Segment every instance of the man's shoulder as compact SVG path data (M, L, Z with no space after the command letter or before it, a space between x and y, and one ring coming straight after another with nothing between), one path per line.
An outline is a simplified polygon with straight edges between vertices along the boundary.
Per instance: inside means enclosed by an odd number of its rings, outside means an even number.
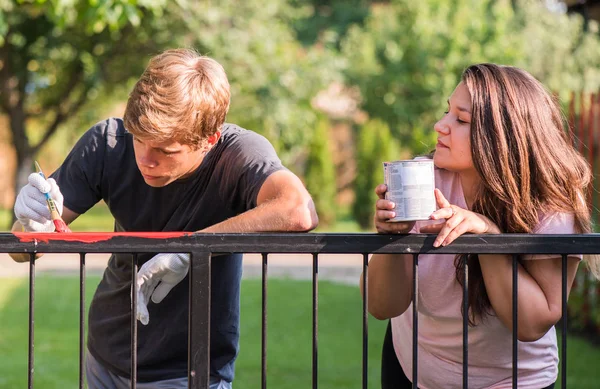
M221 136L223 146L228 147L238 147L248 149L261 149L267 147L272 147L270 141L264 136L256 132L244 128L238 125L229 123L225 123L222 127Z
M123 119L112 117L100 121L90 127L82 137L83 142L87 145L90 141L95 144L104 144L109 148L113 149L119 147L120 144L124 144L128 133L123 124Z
M263 136L255 132L242 127L236 124L230 123L224 123L221 132L221 136L228 139L235 139L239 137L252 137L256 136L261 138Z
M100 121L93 125L88 131L96 133L106 137L122 137L128 133L125 127L121 118L111 117Z

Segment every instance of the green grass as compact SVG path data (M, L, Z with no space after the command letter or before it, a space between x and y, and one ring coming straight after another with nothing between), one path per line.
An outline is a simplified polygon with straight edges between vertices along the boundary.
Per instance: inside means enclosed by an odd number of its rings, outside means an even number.
M78 308L79 285L77 277L40 275L36 277L35 348L35 386L44 389L78 387ZM268 286L268 382L270 387L286 389L311 387L312 367L312 334L311 303L312 289L311 282L271 279ZM324 282L319 282L319 386L325 388L361 388L362 338L361 300L357 288ZM22 388L27 386L28 310L28 287L26 279L3 279L0 286L0 388ZM260 387L261 280L244 280L242 285L241 330L240 354L236 366L235 389L254 389ZM385 323L370 319L369 367L370 388L378 387L380 350ZM98 276L89 276L86 282L86 294L88 305L99 280Z
M107 206L104 202L100 202L78 218L69 226L74 231L80 232L87 231L92 231L96 232L101 231L106 231L110 232L114 231L114 219L110 213Z
M79 287L78 278L44 275L36 277L35 348L35 386L44 389L78 387L78 305ZM311 282L271 279L268 286L268 387L287 389L311 387L312 323ZM330 389L361 388L362 338L361 301L357 287L319 282L319 387ZM0 290L0 388L21 388L27 385L28 290L27 279L2 279ZM254 389L260 387L261 280L243 280L242 287L241 351L236 366L235 389ZM577 337L569 337L568 352L568 368L569 386L577 389L596 388L598 375L596 362L600 360L600 349ZM386 323L370 318L369 323L369 388L378 388L381 345ZM98 276L89 276L86 281L86 297L88 305L99 280Z

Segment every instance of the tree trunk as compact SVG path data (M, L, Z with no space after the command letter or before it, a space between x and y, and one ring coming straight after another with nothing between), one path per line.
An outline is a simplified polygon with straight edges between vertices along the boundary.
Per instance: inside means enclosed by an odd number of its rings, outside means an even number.
M27 184L29 175L32 171L33 165L33 156L32 151L25 129L25 115L21 107L15 107L10 113L10 125L13 138L13 142L16 152L16 169L14 183L14 191L16 197L22 187ZM15 220L14 212L13 212L11 227Z

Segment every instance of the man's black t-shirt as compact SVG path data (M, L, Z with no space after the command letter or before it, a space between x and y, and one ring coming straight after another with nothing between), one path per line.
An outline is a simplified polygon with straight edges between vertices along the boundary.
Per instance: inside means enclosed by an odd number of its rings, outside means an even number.
M268 175L284 168L270 143L262 136L234 125L224 124L219 142L207 153L201 164L191 176L159 188L152 187L146 184L135 162L132 135L126 131L120 119L109 119L95 125L82 136L59 169L53 174L64 196L64 206L79 214L84 213L100 200L105 201L115 219L115 231L197 231L242 213L256 206L257 194ZM113 254L92 301L89 313L88 349L95 358L117 375L130 377L131 255ZM147 382L187 376L188 286L187 278L175 286L160 304L148 303L150 319L148 326L138 325L138 381ZM239 327L239 297L241 274L241 254L214 257L211 267L211 375L229 381L233 380L235 359L238 351ZM140 266L154 254L140 254L137 261Z

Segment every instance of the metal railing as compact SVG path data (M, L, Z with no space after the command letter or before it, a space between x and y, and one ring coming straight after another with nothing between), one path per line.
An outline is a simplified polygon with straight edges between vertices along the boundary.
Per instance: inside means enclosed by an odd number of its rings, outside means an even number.
M464 235L448 246L433 248L434 235L412 234L406 235L350 234L209 234L187 233L92 233L54 234L0 233L0 252L29 254L29 319L28 388L34 388L33 378L35 258L37 253L80 253L80 288L79 387L84 388L85 262L87 253L130 253L132 257L132 282L137 278L137 253L191 253L189 277L190 295L195 297L189 299L188 368L189 388L204 389L209 388L210 298L211 255L215 254L238 253L258 253L262 255L262 307L261 386L266 389L267 357L267 283L268 255L272 253L313 254L312 299L313 306L312 329L313 333L312 352L312 387L318 388L318 278L319 254L363 254L363 289L367 292L368 256L373 253L400 253L413 255L413 388L416 388L418 373L417 359L418 347L418 270L420 254L504 254L513 256L512 322L513 388L517 388L517 291L517 261L520 254L553 254L562 256L561 374L562 389L567 388L567 279L566 274L567 256L571 254L600 254L600 234L556 235L505 234L499 235ZM131 348L132 352L131 365L132 388L136 387L137 344L136 293L132 290ZM367 389L368 345L367 299L365 294L363 309L362 387ZM463 361L468 360L468 323L466 317L463 321ZM468 388L468 364L463 364L463 387ZM468 290L465 282L463 296L467 296ZM464 298L464 310L468 306ZM465 276L468 270L465 265Z

